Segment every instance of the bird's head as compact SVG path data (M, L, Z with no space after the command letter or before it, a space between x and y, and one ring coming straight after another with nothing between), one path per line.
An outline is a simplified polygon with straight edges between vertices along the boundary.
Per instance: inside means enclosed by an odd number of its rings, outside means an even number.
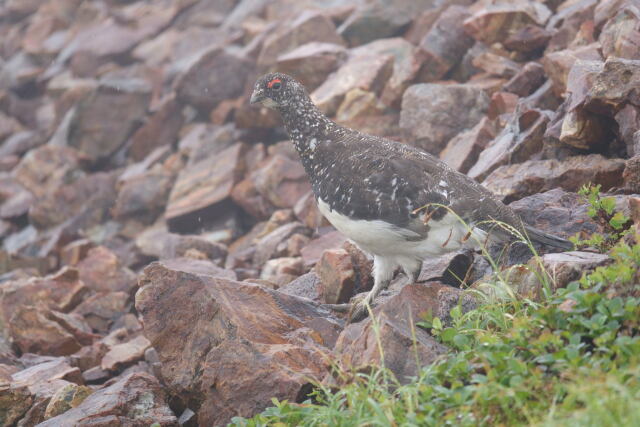
M259 78L256 83L250 101L251 104L259 103L269 108L286 107L294 103L303 99L308 96L303 86L289 75L281 73L269 73Z

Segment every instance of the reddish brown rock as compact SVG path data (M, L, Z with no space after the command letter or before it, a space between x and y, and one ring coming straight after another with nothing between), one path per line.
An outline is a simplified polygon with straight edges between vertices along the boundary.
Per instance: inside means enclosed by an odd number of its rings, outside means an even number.
M264 218L265 214L270 214L274 212L276 208L293 208L301 197L305 195L310 189L310 185L304 169L299 161L290 159L280 154L276 155L266 160L262 166L252 173L248 178L255 188L255 190L265 201L261 203L266 207L256 212L256 209L249 206L249 202L253 200L252 198L246 199L241 198L239 190L235 192L234 200L250 212L261 213L260 217ZM268 209L269 205L273 207Z
M312 240L301 250L301 254L306 266L311 266L317 263L320 259L325 250L336 249L341 248L346 241L346 237L341 233L337 231L330 231Z
M615 57L640 60L640 7L637 3L636 6L629 5L618 11L616 15L607 21L600 34L599 39L602 46L602 51L604 58Z
M135 373L121 378L110 385L97 390L90 395L79 405L55 417L49 419L40 424L43 427L51 427L65 425L83 425L92 424L97 426L120 425L151 425L156 424L163 427L179 427L177 419L167 405L165 393L155 377L144 373Z
M111 292L107 293L97 293L86 299L74 309L73 313L83 316L92 329L100 333L106 333L115 320L122 316L127 310L127 305L130 298L129 294L122 292Z
M517 95L507 92L494 92L491 96L490 103L487 112L487 116L489 120L494 120L501 116L505 114L510 114L514 112L519 101L519 97Z
M422 268L418 278L418 282L438 282L455 287L460 287L462 282L470 276L473 260L473 254L466 252L452 252L452 253L438 257L423 260Z
M203 113L207 113L218 105L222 100L235 98L241 95L251 68L250 61L233 51L215 46L203 52L198 58L176 82L176 90L179 100L200 109Z
M320 212L312 192L310 190L306 195L302 196L294 206L293 210L295 215L298 220L311 229L315 229L329 224Z
M44 145L28 152L13 172L16 180L31 192L34 196L39 197L52 193L58 188L64 184L68 183L73 174L79 167L79 156L76 151L67 147Z
M267 66L275 63L280 55L284 54L299 46L312 42L321 42L342 45L344 41L337 32L335 26L329 18L321 13L310 11L305 11L290 21L283 21L275 31L266 37L259 55L257 61L259 65Z
M38 198L30 208L29 215L31 222L39 228L50 228L73 219L76 228L86 228L106 221L110 216L110 211L115 199L115 189L117 177L115 173L100 172L85 176L80 173L76 172L77 178L70 183L62 185L58 188Z
M29 209L35 201L34 195L23 186L13 177L7 174L3 176L0 174L0 218L7 219L17 218L27 213Z
M543 49L552 37L552 32L536 25L528 25L509 35L502 43L505 48L519 52L527 53Z
M112 212L114 218L121 220L128 218L132 218L145 223L152 223L162 211L166 204L174 181L174 177L171 173L160 168L154 168L154 169L120 182L116 200Z
M260 279L272 282L278 288L291 282L305 272L304 265L300 257L282 257L269 260L265 263L260 275Z
M80 344L73 335L66 331L61 325L54 321L50 320L46 317L46 308L42 307L26 306L20 306L14 313L10 319L9 333L14 344L22 352L28 352L58 356L73 354L81 348Z
M122 291L128 293L136 286L136 276L132 271L122 266L117 256L107 248L103 246L99 246L89 250L87 257L78 263L77 268L79 272L79 277L88 288L96 292L113 292Z
M536 62L527 62L504 86L504 90L515 94L522 97L530 95L544 83L545 79L544 69L543 66Z
M148 154L158 147L174 143L177 139L179 131L183 123L183 118L180 105L175 99L175 97L167 97L162 103L151 117L133 134L128 151L130 155L134 160L139 161L143 160Z
M368 318L364 321L347 326L341 334L336 345L336 350L340 356L340 364L346 369L381 364L384 358L384 365L391 370L402 383L406 383L413 376L417 375L421 367L431 363L447 351L446 347L439 343L424 330L414 326L426 315L430 313L435 317L439 317L446 322L449 317L450 310L462 300L463 308L468 309L473 306L473 301L468 297L463 297L462 291L434 282L424 284L414 284L406 285L399 294L384 302L381 306L374 309L373 316L377 325L374 327L372 318ZM414 356L407 358L407 353Z
M517 0L519 1L507 2L487 6L478 10L470 17L464 21L464 29L477 40L489 44L500 42L517 33L527 26L534 25L544 25L551 15L551 11L541 3L527 1L525 0Z
M331 304L342 303L346 302L352 297L355 292L356 280L356 274L353 267L350 254L345 249L330 249L324 251L319 261L315 266L315 270L320 280L320 297L323 302Z
M547 76L552 80L554 87L554 92L559 96L563 95L567 88L568 76L573 65L577 60L594 61L599 61L602 59L599 51L599 46L596 44L591 44L583 47L552 52L545 54L542 61Z
M622 173L626 163L620 159L606 159L600 155L573 156L563 161L551 160L531 160L523 163L499 167L485 179L483 183L492 192L505 200L513 200L558 187L570 191L576 191L587 182L601 185L603 191L622 185Z
M176 258L163 260L163 264L174 270L203 276L207 276L232 280L237 280L236 273L232 270L225 269L220 267L208 260L204 259L196 259L184 257L180 257Z
M252 257L254 266L259 267L263 265L268 259L285 255L288 247L287 242L290 237L295 234L308 234L309 230L304 227L301 223L293 221L280 226L269 232L266 232L254 241L255 250Z
M334 115L347 94L350 90L359 89L377 94L381 93L393 70L394 58L390 55L358 55L350 58L334 73L329 76L322 85L317 88L311 95L316 105L326 114L330 116Z
M21 279L3 284L0 300L0 310L4 324L8 324L18 307L33 306L45 303L47 307L58 311L67 312L74 308L81 300L87 290L86 286L80 281L77 270L66 267L56 273L42 278Z
M470 129L462 132L450 139L445 148L441 152L439 157L451 167L463 173L467 173L477 160L479 155L489 142L493 140L496 136L498 131L496 122L484 117L477 125Z
M491 76L509 79L516 75L519 71L521 67L518 63L510 59L504 55L488 51L480 54L472 59L472 65L478 69L486 73Z
M629 156L640 155L640 109L632 104L627 104L615 114L615 119L618 125L619 132L626 146L627 154Z
M101 364L101 369L108 371L114 371L122 368L142 359L146 350L151 346L149 340L142 335L123 343L115 345L109 349L102 359Z
M181 171L170 194L165 215L171 229L196 229L198 224L198 217L219 216L221 211L228 210L229 197L233 187L239 180L244 170L243 157L246 146L240 142L228 148L217 155L204 159L188 168Z
M625 164L625 168L623 174L624 186L632 192L635 193L640 194L640 154L627 160Z
M403 96L400 125L406 132L414 145L427 151L435 154L439 153L450 139L461 131L471 128L479 122L488 107L489 99L483 91L463 84L440 85L436 84L419 84L408 87ZM430 104L429 109L423 107Z
M537 110L528 110L515 115L499 135L492 141L485 148L480 154L478 160L468 172L469 176L478 180L482 180L499 166L513 162L522 162L530 159L532 155L541 151L543 138L549 118L546 114Z
M340 34L346 39L350 46L358 46L380 38L385 38L398 35L421 12L434 6L436 2L432 0L400 0L391 3L383 0L374 0L360 3L339 28Z
M258 286L173 271L156 262L145 269L136 299L136 306L142 317L145 333L160 357L162 374L171 394L191 408L196 401L201 403L198 413L198 423L202 425L225 424L233 415L250 416L270 405L271 398L296 399L309 378L322 377L326 361L321 354L333 346L341 325L317 307L303 300ZM174 339L176 333L183 337L178 341ZM252 399L246 400L246 393L251 393Z
M82 98L75 108L71 121L68 139L68 144L73 147L93 161L97 161L111 156L126 140L137 124L145 116L150 98L150 89L146 82L140 80L122 79L120 80L105 80L94 90Z
M325 43L314 41L310 43L304 44L289 52L282 54L277 57L277 69L281 72L291 75L303 84L307 90L311 92L323 83L329 74L338 68L347 59L347 51L343 45L332 43Z
M404 91L412 81L416 78L421 66L423 59L416 48L404 38L396 37L374 41L350 50L352 56L381 55L389 55L393 57L393 69L380 95L380 100L383 105L395 107L399 107L402 95ZM372 93L376 91L369 90L364 92Z
M419 54L424 60L420 74L420 82L431 82L441 79L450 70L461 61L464 55L473 45L474 41L465 31L463 27L463 21L471 15L467 8L459 6L449 6L437 19L418 44Z

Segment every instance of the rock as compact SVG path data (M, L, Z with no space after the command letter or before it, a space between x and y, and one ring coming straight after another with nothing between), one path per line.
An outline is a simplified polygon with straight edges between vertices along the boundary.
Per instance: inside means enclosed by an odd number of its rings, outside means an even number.
M35 201L35 199L31 192L17 182L17 180L9 175L4 176L0 176L0 200L3 200L0 204L0 218L5 219L16 219L26 214Z
M531 25L544 25L551 15L551 12L544 4L525 0L520 0L511 2L502 2L481 8L470 17L464 21L464 27L467 32L477 40L485 43L489 45L507 39L512 35L516 34L524 28Z
M521 28L517 31L508 35L508 36L502 43L505 48L515 51L524 53L528 53L541 50L547 45L553 34L552 32L536 25L529 25Z
M52 418L80 405L93 391L88 387L71 383L56 390L48 404L45 410L44 417L46 419Z
M281 257L272 259L266 262L260 275L260 279L263 280L269 281L276 285L276 289L289 283L301 275L304 271L304 266L301 257Z
M163 264L174 270L202 276L209 276L215 278L222 278L232 280L237 280L236 273L232 270L224 269L205 259L195 259L183 257L163 260Z
M464 55L473 45L474 41L465 31L463 27L463 21L470 16L469 10L461 6L450 6L438 17L429 30L418 44L419 53L424 59L420 76L420 82L432 82L442 78L455 66L461 61Z
M186 407L193 407L199 401L198 425L217 425L226 423L234 416L250 416L269 406L272 398L296 400L302 397L309 378L319 378L323 373L326 361L322 355L334 344L341 325L324 311L304 300L259 286L174 271L159 263L155 263L145 269L136 298L136 309L141 313L145 336L151 341L161 360L162 375L172 395L184 402ZM182 337L178 342L174 338L176 332ZM245 399L250 389L252 400Z
M594 222L587 214L587 205L583 197L575 193L569 193L559 188L525 197L508 205L521 217L524 222L542 230L557 236L567 238L580 232L590 235L594 233L602 232L599 225Z
M360 55L351 57L335 72L328 77L311 95L314 102L324 113L330 116L335 114L347 93L353 89L357 89L380 94L393 71L394 58L389 55L377 55Z
M243 155L246 148L245 144L239 143L228 148L217 155L204 159L179 173L174 186L170 194L165 214L170 229L187 231L197 228L198 218L220 217L223 212L229 210L230 194L233 187L239 180L244 170Z
M191 125L178 143L179 151L189 158L187 166L190 166L205 158L208 158L218 154L235 143L238 137L235 127L231 124L221 126L201 123ZM247 154L252 153L253 146Z
M488 51L482 53L474 58L473 57L472 64L475 67L491 76L506 78L510 78L517 74L520 69L520 65L516 62L510 59L504 55Z
M115 345L106 353L102 359L101 366L102 369L108 371L115 371L135 362L143 358L145 352L151 345L148 339L141 335L124 343Z
M168 200L170 192L174 182L174 177L170 172L157 168L125 180L119 183L117 197L112 212L114 218L120 220L129 218L133 218L144 223L152 223L163 210Z
M310 190L306 195L302 196L294 206L293 210L297 219L309 228L316 229L329 224L327 220L322 215L317 206L313 193Z
M9 333L14 344L21 352L30 352L60 356L73 354L81 348L80 344L73 335L66 331L60 324L47 318L46 313L46 308L30 306L20 306L14 313L10 319Z
M561 97L567 89L567 85L569 72L574 64L577 60L592 61L602 61L599 51L599 46L596 44L591 44L586 46L547 53L543 56L542 63L546 73L553 83L554 93Z
M184 120L181 110L181 106L172 95L164 100L158 107L154 114L132 135L128 152L133 159L137 161L141 161L156 148L162 146L172 144L177 140L179 131L183 124Z
M150 89L146 82L139 80L102 80L97 88L84 96L76 106L70 124L68 139L68 144L93 161L98 161L110 157L125 141L145 114L150 100Z
M478 160L468 172L469 176L477 180L482 180L498 167L513 162L525 162L542 149L542 142L549 118L545 113L538 110L523 110L518 114L514 114L500 134L493 139L479 155Z
M515 111L519 101L519 97L513 93L498 91L500 92L494 92L491 96L490 103L487 112L487 116L490 120L494 120L504 115L511 115Z
M319 261L326 250L342 248L341 247L347 240L345 236L339 232L334 230L326 233L310 241L306 246L302 248L301 253L304 262L306 266L311 266L315 264Z
M45 145L29 151L23 158L21 162L17 165L13 173L15 179L35 196L40 197L53 193L56 189L71 181L79 168L79 155L76 151L67 147Z
M199 54L198 58L193 62L186 72L179 77L175 85L176 92L179 100L195 107L206 114L224 100L235 98L242 95L251 67L251 62L231 49L225 49L215 46Z
M350 254L345 250L340 248L325 250L315 268L316 273L320 280L320 295L322 302L332 304L347 302L354 295L356 288L356 274L353 267Z
M267 36L263 43L263 46L257 59L257 64L261 66L268 66L275 63L280 55L285 54L297 47L312 42L319 42L343 45L344 41L337 32L335 27L331 20L324 14L312 11L305 11L290 21L283 21L273 33Z
M458 172L467 173L478 159L478 157L484 148L496 137L497 131L497 123L484 117L473 128L461 132L449 140L446 147L440 153L440 159Z
M504 200L511 201L530 195L558 187L570 191L577 191L587 182L602 185L602 191L622 185L622 174L625 163L622 159L607 159L598 154L582 156L574 156L560 162L554 159L544 160L531 160L523 163L499 167L484 180L483 185Z
M379 38L384 38L397 35L408 26L418 13L432 7L437 3L433 0L402 0L391 3L380 0L358 3L355 11L342 23L338 30L347 41L350 46L358 46Z
M94 331L101 333L106 333L115 320L124 314L127 310L127 304L131 295L123 292L111 292L107 293L98 293L93 295L86 299L74 309L73 313L83 316Z
M384 111L384 107L378 100L375 94L371 92L364 91L357 88L348 92L336 113L336 120L341 123L347 123L355 119L378 115Z
M635 107L633 104L627 104L617 112L614 117L618 125L620 135L626 146L627 155L631 157L640 154L640 134L637 129L640 129L640 108Z
M49 308L58 311L67 312L71 310L77 305L88 290L79 277L77 270L65 267L56 273L42 278L35 277L27 279L21 279L3 284L0 296L0 312L2 316L1 320L5 325L9 324L11 318L19 307L33 306L44 304Z
M107 371L103 370L100 366L95 366L90 368L83 372L83 378L86 383L90 384L94 384L103 383L110 378L111 374Z
M421 271L418 278L417 282L439 282L454 287L460 287L462 283L471 275L471 271L473 260L473 254L468 252L453 252L443 256L423 260Z
M257 237L254 243L255 251L252 258L254 266L260 267L270 259L284 254L287 249L287 242L290 237L295 234L308 234L308 231L301 223L293 221L285 224L274 229L273 231L267 232L261 236Z
M380 95L380 100L384 105L392 107L399 107L402 95L404 91L412 81L416 78L421 66L423 60L418 51L413 45L403 38L396 37L394 38L380 39L355 48L350 51L351 56L383 55L389 55L393 57L393 69ZM372 93L376 91L366 91Z
M447 351L446 347L439 343L424 330L415 326L427 313L440 318L445 322L450 321L449 311L461 301L464 312L475 306L472 298L466 296L459 290L434 282L426 284L408 284L398 293L373 310L373 317L378 325L374 327L371 317L358 323L348 325L340 335L335 350L340 356L340 365L347 370L373 364L378 366L384 359L384 365L393 372L401 383L407 383L412 376L417 375L421 367L431 363ZM406 357L409 353L414 357Z
M624 184L625 188L634 193L640 193L640 154L627 160L625 164L625 168L623 172L623 176Z
M640 7L637 3L635 6L629 5L619 10L617 14L606 22L600 34L599 39L602 46L603 58L615 57L638 60L640 59Z
M96 292L113 292L122 291L129 294L136 285L136 276L132 271L122 266L117 256L107 248L103 246L99 246L89 250L87 257L80 261L76 267L79 272L79 277L88 288Z
M544 83L545 79L544 70L543 66L536 62L527 62L504 86L504 90L515 94L521 97L529 96Z
M26 130L24 131L17 132L6 138L0 147L0 158L13 155L21 156L30 150L40 146L44 141L43 136L34 131ZM2 139L1 135L0 139Z
M272 205L277 208L293 208L300 198L310 190L310 184L303 168L299 161L290 159L280 154L277 154L272 157L267 159L263 165L250 175L249 179L253 182L257 191Z
M285 294L298 297L310 299L316 302L320 302L319 287L320 289L320 279L314 271L302 275L285 285L278 288L278 291Z
M201 254L202 259L209 259L217 264L222 265L227 254L227 248L222 244L211 241L205 237L197 235L182 235L168 232L165 227L156 227L155 226L146 230L137 237L136 244L143 255L163 259L169 259L185 257L189 254L197 253Z
M87 397L78 406L47 420L40 424L41 427L51 427L65 425L150 425L154 424L165 427L179 427L177 419L167 405L165 393L155 377L145 373L135 373L121 378L110 385L97 390Z
M329 74L338 68L347 59L347 52L344 46L338 44L313 41L302 45L289 52L278 55L276 64L277 69L281 72L291 75L303 84L307 90L311 92L323 83Z
M481 90L462 84L441 85L435 84L416 84L408 88L403 95L400 119L400 126L408 135L414 145L427 151L436 154L440 152L451 138L462 131L471 128L478 123L486 111L488 106L489 100L486 94Z
M579 279L585 272L607 264L611 261L608 255L589 252L573 251L569 252L545 254L538 260L531 259L526 266L516 267L506 274L507 280L515 289L517 293L523 297L538 300L543 297L544 283L541 279L542 277L550 286L551 291L565 287L571 282ZM539 270L542 264L544 272Z

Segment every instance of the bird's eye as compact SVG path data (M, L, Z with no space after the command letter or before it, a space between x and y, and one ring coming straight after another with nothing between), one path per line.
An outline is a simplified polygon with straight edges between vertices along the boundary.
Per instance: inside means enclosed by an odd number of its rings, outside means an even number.
M281 89L281 85L283 85L279 82L275 82L272 86L272 89L276 90L280 90Z

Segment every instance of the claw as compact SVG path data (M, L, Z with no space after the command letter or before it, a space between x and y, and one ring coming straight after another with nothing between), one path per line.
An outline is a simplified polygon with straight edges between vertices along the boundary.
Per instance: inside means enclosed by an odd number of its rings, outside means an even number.
M369 309L371 301L371 295L367 293L364 297L358 298L352 302L350 310L348 316L348 323L356 323L366 318L369 313Z

